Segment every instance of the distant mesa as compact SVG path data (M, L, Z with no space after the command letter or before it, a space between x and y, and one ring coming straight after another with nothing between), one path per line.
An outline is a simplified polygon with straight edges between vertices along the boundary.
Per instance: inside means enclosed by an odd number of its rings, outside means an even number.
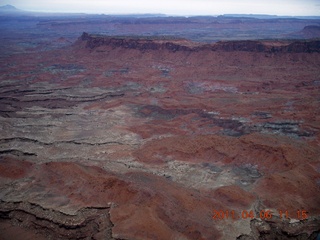
M222 14L224 15L220 15L219 17L230 18L248 18L265 19L273 19L282 18L277 15L258 14Z
M318 25L311 25L304 27L304 29L302 30L307 31L320 31L320 26Z
M0 11L5 12L12 12L21 11L15 7L11 5L3 5L5 6L0 6Z
M307 26L302 30L302 34L306 35L305 36L305 37L312 38L319 38L320 36L320 26L314 25L309 25L311 26Z
M292 38L313 39L320 38L320 26L318 25L307 25L309 26L305 26L301 31L290 34L286 37Z
M278 53L303 53L320 52L320 40L312 40L308 41L304 40L296 41L284 41L282 46L273 46L272 41L268 42L248 40L230 41L223 41L212 44L199 44L183 39L178 39L162 37L127 36L108 36L89 34L84 32L77 42L82 45L84 43L85 48L94 49L104 47L113 49L117 48L132 49L144 51L162 50L172 52L180 52L217 51L232 52L236 51L255 52Z
M87 48L94 49L100 47L124 48L127 49L135 49L143 51L150 50L168 50L172 52L181 51L189 51L193 49L192 46L187 45L193 45L193 43L185 39L177 38L170 36L106 36L102 35L90 34L84 32L78 41L86 43L85 47Z

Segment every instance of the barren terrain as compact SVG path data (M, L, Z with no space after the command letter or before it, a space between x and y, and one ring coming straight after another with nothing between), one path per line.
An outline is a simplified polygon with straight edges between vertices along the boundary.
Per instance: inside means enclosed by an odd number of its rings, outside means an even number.
M258 39L255 34L246 38L238 36L238 32L223 41L205 41L211 34L196 40L181 34L153 34L147 37L143 33L146 23L154 31L164 31L163 22L172 21L174 30L181 23L181 29L197 34L185 19L155 18L145 19L133 18L128 22L112 24L100 25L102 31L81 32L101 24L101 20L82 22L78 19L58 22L56 18L44 21L30 16L21 32L17 26L8 28L14 17L9 18L1 25L6 37L2 37L0 67L0 239L231 239L318 239L320 230L320 43L317 38L308 39L304 33L318 34L319 29L304 28L312 21L319 26L319 20L300 20L298 25L291 22L289 31L298 39ZM122 29L126 34L101 34L111 29ZM256 20L257 28L275 22ZM247 18L245 23L246 31L255 21ZM274 26L283 26L280 19ZM227 18L237 24L237 18ZM208 18L201 26L208 24Z

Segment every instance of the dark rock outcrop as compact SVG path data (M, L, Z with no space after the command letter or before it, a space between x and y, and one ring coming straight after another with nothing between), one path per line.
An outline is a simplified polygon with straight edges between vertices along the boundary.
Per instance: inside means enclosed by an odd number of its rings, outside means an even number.
M18 225L22 229L36 230L40 236L44 236L48 239L85 239L89 237L96 239L114 239L112 236L112 229L113 225L110 219L109 208L83 208L73 215L68 215L58 211L50 209L45 209L38 205L25 202L8 202L0 201L0 219L4 226L4 223L8 222L14 225ZM3 233L11 234L7 228L0 229L4 232Z
M268 47L262 43L258 41L251 41L247 40L249 41L227 41L219 42L211 47L214 50L231 52L236 51L258 52L267 52L271 50Z

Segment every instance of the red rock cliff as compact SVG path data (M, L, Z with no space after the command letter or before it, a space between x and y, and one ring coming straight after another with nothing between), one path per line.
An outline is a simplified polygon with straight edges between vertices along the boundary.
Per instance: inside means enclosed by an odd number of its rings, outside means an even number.
M231 52L235 51L256 52L262 52L275 53L279 52L283 53L287 52L290 53L303 53L320 52L320 40L306 41L299 41L278 45L267 44L261 41L244 40L238 41L223 41L212 44L196 44L183 39L165 38L135 37L119 37L96 35L92 35L84 32L78 41L86 42L86 48L94 49L103 46L108 46L114 48L136 49L141 51L152 50L167 50L171 52L182 51L220 51Z

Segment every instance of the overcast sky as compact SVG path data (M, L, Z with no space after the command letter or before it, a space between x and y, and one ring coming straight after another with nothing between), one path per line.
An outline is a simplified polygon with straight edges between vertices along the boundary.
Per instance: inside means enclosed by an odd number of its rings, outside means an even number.
M115 14L138 13L160 13L178 15L212 15L236 13L237 14L268 14L275 15L298 16L320 16L320 0L159 0L157 1L149 0L69 0L0 0L0 5L11 4L23 10L55 12L75 12L96 13Z

